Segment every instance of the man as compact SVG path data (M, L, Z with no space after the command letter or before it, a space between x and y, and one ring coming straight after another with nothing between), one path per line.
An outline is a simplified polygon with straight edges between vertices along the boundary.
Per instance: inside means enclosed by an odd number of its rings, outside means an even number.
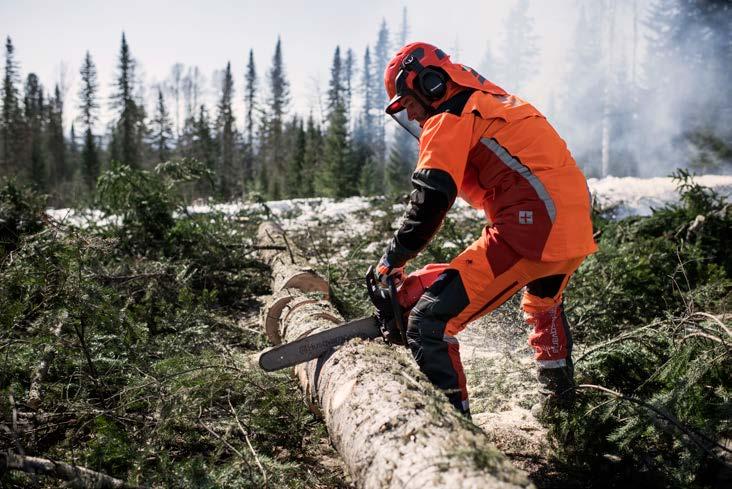
M421 297L409 315L407 334L409 347L420 368L435 385L446 392L451 403L469 417L468 397L456 334L472 321L494 310L518 291L525 288L521 305L527 323L534 328L528 343L534 348L543 409L568 406L574 399L573 365L571 359L572 340L562 305L562 293L570 277L586 256L596 251L590 216L590 197L584 177L561 138L536 108L492 83L468 67L450 61L449 56L434 46L422 42L405 45L386 66L385 84L390 100L386 110L391 116L406 109L409 120L418 122L421 128L419 158L412 179L414 188L403 221L376 268L377 278L384 284L389 276L401 282L405 265L429 243L458 195L475 208L483 209L489 222L479 239L457 256Z

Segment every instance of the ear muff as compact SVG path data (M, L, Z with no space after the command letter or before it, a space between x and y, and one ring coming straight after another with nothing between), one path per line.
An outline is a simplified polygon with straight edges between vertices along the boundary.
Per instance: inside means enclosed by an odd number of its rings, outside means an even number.
M439 100L445 95L447 86L445 76L439 71L429 68L423 68L419 73L417 79L418 84L417 89L427 98L432 101Z
M411 71L416 73L415 83L415 88L430 101L435 101L440 99L445 95L447 87L446 78L442 72L429 67L423 67L414 55L408 55L402 62L402 69L406 72Z

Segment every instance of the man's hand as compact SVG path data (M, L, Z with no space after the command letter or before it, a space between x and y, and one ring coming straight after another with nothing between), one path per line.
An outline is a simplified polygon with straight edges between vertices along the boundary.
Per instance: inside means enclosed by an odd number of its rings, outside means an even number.
M384 287L388 287L387 278L392 277L395 286L399 286L404 280L404 266L396 267L392 267L389 263L386 255L382 256L374 270L375 277L380 286Z

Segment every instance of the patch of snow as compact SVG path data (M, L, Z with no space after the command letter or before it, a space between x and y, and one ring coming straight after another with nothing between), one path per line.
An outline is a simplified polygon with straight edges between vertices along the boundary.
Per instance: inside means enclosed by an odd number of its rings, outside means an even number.
M328 223L339 223L335 233L345 233L350 236L366 233L371 229L372 220L358 213L367 213L374 218L381 218L386 214L381 210L370 210L374 198L360 197L352 197L340 200L325 198L300 198L258 203L237 201L219 204L207 204L203 200L187 207L188 214L198 214L216 211L228 216L235 216L241 213L263 212L266 206L287 230L306 230L313 222ZM600 179L590 178L587 182L592 193L603 207L618 206L616 217L621 218L633 215L650 215L653 209L679 200L675 182L669 177L644 178L611 176ZM101 226L120 222L117 216L108 216L98 210L47 209L49 216L65 224L84 228L91 223ZM696 183L709 187L729 199L732 194L732 175L703 175L693 178ZM481 219L483 211L471 207L459 198L453 208L452 214L456 219L466 218ZM391 208L399 215L406 209L405 203L396 203Z
M640 178L631 177L609 177L601 179L590 178L587 185L602 207L618 206L617 218L621 218L633 215L647 216L652 214L652 209L661 207L666 204L678 202L677 184L671 177ZM732 194L732 176L724 175L702 175L694 178L695 182L703 186L709 187L727 198Z

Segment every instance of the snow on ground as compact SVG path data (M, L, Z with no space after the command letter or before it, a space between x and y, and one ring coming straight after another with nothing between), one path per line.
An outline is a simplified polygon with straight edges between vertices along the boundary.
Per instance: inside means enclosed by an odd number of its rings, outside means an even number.
M621 218L633 215L647 216L651 214L653 208L658 208L668 203L677 202L679 197L676 188L676 182L667 177L644 178L628 177L610 177L600 179L592 178L588 180L589 188L603 207L618 206L616 217ZM695 182L703 186L710 187L728 199L732 193L732 175L704 175L693 178Z
M283 225L286 229L300 231L315 223L340 222L340 232L355 233L366 233L370 228L371 221L363 218L372 204L373 198L353 197L337 201L329 198L290 199L263 203L238 202L210 205L203 203L188 206L188 212L192 214L215 211L232 216L242 213L249 213L269 210ZM603 207L617 206L616 217L621 218L633 215L651 215L652 209L677 201L676 183L669 177L644 178L611 176L601 179L588 179L588 186ZM48 209L49 216L66 224L83 227L94 221L99 226L114 221L114 216L106 216L98 210L79 211L71 209ZM704 175L695 177L695 182L713 189L728 199L732 194L732 176L724 175ZM459 215L478 216L480 212L469 208L463 201L458 201L455 208ZM384 212L373 210L372 217L381 217ZM395 204L395 211L403 208L403 204Z

